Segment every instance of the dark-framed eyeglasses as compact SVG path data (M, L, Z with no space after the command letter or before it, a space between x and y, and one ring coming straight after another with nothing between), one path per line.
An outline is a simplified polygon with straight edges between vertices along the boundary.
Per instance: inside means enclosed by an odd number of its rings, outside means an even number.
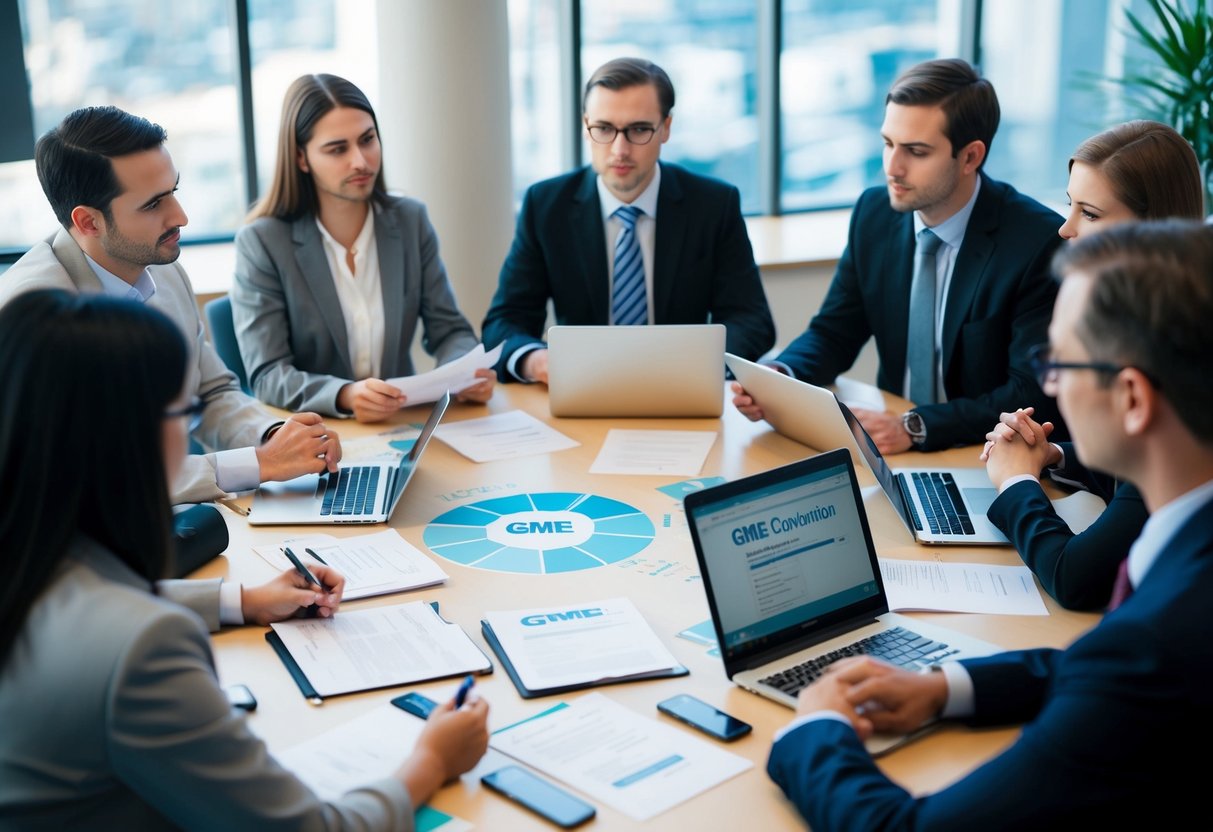
M640 123L620 128L607 124L586 124L587 131L592 141L601 144L612 144L618 136L621 132L630 144L637 145L645 145L651 142L659 127L653 125Z
M1062 370L1089 370L1113 376L1126 369L1134 368L1131 365L1120 365L1108 362L1066 362L1054 360L1049 344L1040 344L1031 349L1028 356L1031 368L1039 385L1043 388L1048 384L1056 383L1058 372ZM1150 374L1139 368L1135 368L1144 375L1154 387L1159 388L1158 381Z
M164 411L163 418L167 420L181 418L188 418L188 428L191 433L199 426L207 402L197 397L193 397L187 405L181 408Z

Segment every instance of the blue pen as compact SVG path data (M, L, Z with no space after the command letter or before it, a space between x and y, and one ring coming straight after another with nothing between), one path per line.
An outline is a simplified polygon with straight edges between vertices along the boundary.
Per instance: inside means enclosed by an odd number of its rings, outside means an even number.
M474 677L469 674L463 681L456 693L455 698L455 709L462 707L465 702L469 692L474 683Z

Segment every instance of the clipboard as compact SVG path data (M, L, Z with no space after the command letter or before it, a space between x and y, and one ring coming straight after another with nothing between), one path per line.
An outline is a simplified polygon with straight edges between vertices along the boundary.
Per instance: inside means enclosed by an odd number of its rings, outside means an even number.
M326 697L319 694L277 632L272 629L264 635L267 641L281 660L302 694L312 705L321 706ZM367 690L433 681L450 678L456 678L468 675L487 675L492 673L494 669L491 659L469 638L469 642L483 658L487 667L469 670L465 669L426 678L412 678L396 683L355 690L344 691L338 694L328 694L334 696L361 692ZM452 624L441 615L438 602L430 602L429 605L440 620L447 624Z
M595 687L645 680L679 677L689 675L689 670L680 665L655 671L616 677L607 677L574 684L538 689L526 688L507 653L488 621L481 619L482 633L520 695L524 700L559 694Z

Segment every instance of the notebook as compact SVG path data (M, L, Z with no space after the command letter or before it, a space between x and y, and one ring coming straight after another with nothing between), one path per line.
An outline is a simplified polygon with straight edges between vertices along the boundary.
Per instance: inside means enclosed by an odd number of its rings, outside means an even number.
M726 674L738 686L793 708L798 693L829 662L857 652L869 653L916 670L939 662L990 654L1001 648L969 636L890 612L852 460L846 450L838 449L759 474L686 495L684 506ZM872 737L866 745L873 754L882 753L912 738L883 734Z
M547 331L548 349L549 396L551 415L559 417L719 417L723 411L725 326L718 324L694 325L628 326L553 326Z
M262 484L254 496L248 520L251 525L375 523L386 522L396 508L407 485L415 473L422 455L451 400L449 391L435 403L419 436L410 450L396 463L390 462L340 467L334 473L310 474L287 481Z
M1010 545L1007 537L987 518L987 510L998 494L983 468L890 468L856 417L831 391L792 378L775 370L728 354L725 362L742 386L761 404L766 421L780 433L816 449L843 447L850 450L854 464L867 464L914 539L922 544Z

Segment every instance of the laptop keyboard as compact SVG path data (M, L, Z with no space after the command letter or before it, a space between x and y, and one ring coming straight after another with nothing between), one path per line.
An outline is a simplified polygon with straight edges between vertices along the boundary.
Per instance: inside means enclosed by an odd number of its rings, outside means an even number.
M381 468L374 466L344 467L322 479L324 486L323 500L320 512L322 516L338 515L343 516L370 514L374 512L379 483Z
M912 481L922 507L922 514L932 534L953 535L975 535L975 530L971 518L952 474L945 472L912 472ZM918 512L914 511L915 526L921 530Z
M903 627L894 627L762 679L760 682L793 696L822 675L830 664L847 657L863 655L881 659L910 670L916 670L937 663L947 657L956 654L958 650L920 635Z

